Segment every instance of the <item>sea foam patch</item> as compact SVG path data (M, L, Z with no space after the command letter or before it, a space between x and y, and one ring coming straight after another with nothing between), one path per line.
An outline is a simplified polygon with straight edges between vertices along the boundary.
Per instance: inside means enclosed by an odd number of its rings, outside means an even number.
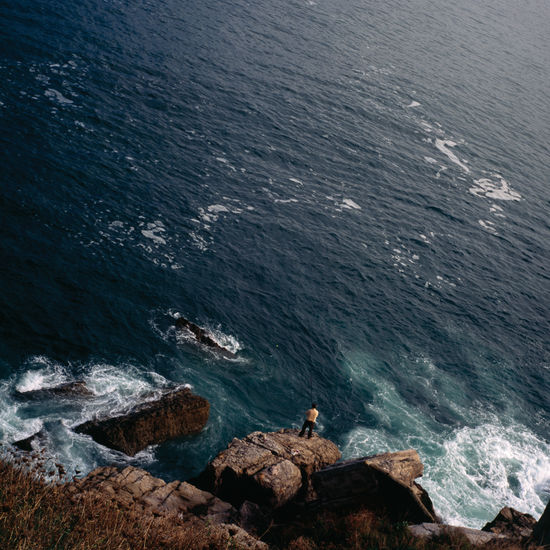
M436 148L443 153L455 164L462 168L466 173L470 173L470 168L466 165L464 161L461 161L458 157L450 148L453 148L457 146L457 143L451 140L447 140L436 138L435 143Z
M505 179L499 174L493 173L490 177L486 177L474 180L474 184L469 190L474 196L489 198L494 200L509 201L520 201L522 197L519 193L513 190Z

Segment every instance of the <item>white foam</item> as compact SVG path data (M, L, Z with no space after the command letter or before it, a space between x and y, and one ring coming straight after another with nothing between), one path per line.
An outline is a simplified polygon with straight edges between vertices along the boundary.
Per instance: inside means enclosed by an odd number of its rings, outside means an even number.
M165 229L161 221L155 221L157 222L147 224L147 229L141 230L142 235L147 238L153 240L156 244L160 244L164 245L167 244L167 240L158 233L164 233Z
M68 105L73 104L73 101L66 97L58 91L54 89L49 89L44 92L45 96L54 101L55 101L60 104L64 105Z
M408 105L406 106L409 108L413 108L417 107L421 105L419 102L415 101L410 101L412 102Z
M297 184L302 185L303 185L303 182L300 180L296 178L292 177L288 179L290 180L288 181L290 181Z
M356 209L360 211L361 207L351 199L345 198L347 199L343 199L342 204L342 208L351 209Z
M217 204L213 204L215 205L211 205L207 208L209 212L214 213L223 213L221 212L227 213L231 211L228 208L223 205Z
M470 188L469 191L476 196L490 198L495 200L512 201L520 201L522 197L519 193L511 189L507 181L500 174L490 174L495 179L486 178L482 178L473 181L475 185Z
M494 222L493 222L489 220L481 220L482 219L478 220L478 222L481 227L487 231L495 235L498 234L496 230Z
M431 157L424 156L424 160L430 164L436 164L437 162L437 160Z
M428 358L409 359L401 366L406 369L409 382L433 404L433 409L449 410L456 422L456 428L443 425L430 412L410 405L391 381L386 364L366 354L348 355L345 365L352 384L373 394L373 402L365 406L370 418L376 418L376 427L359 426L350 431L342 451L343 459L411 448L417 449L425 466L425 470L421 482L432 498L436 512L448 523L478 528L493 518L503 506L510 506L538 517L543 512L550 482L550 443L538 437L526 427L510 419L505 421L481 408L472 406L470 395L460 378L454 378Z
M20 392L25 392L54 387L69 381L69 376L66 370L60 365L50 361L48 358L41 356L36 356L29 362L32 369L24 372L15 386L15 389Z
M492 421L473 427L464 427L454 431L441 443L439 456L428 463L422 483L431 495L436 497L438 511L447 522L479 528L506 505L538 517L542 512L546 503L540 498L544 488L550 481L550 445L539 439L525 427L517 425L503 426L496 418Z
M449 149L449 147L456 147L456 142L449 140L445 140L436 138L435 143L436 148L446 155L451 161L463 169L466 173L470 173L469 167L462 161L458 158L454 152Z

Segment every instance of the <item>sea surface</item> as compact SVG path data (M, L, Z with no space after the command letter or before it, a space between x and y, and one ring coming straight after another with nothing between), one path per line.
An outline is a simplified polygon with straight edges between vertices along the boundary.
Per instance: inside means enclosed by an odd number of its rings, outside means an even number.
M100 464L136 465L167 479L188 479L231 441L253 431L300 426L312 399L319 403L318 433L337 442L346 458L414 447L426 465L422 482L445 521L479 528L506 505L539 517L550 497L550 4L546 0L500 1L244 0L75 0L17 0L0 4L0 442L7 444L42 430L50 453L73 475L81 476ZM211 402L211 417L203 433L152 447L131 458L101 446L70 428L97 415L121 410L173 384L187 384ZM237 356L230 360L175 332L174 320L182 315L200 325ZM17 393L83 379L95 397L28 400Z

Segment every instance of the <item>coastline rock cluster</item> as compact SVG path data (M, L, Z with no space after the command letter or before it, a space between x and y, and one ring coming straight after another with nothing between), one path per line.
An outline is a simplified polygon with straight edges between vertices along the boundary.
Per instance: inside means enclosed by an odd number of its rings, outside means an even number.
M335 444L315 434L311 439L300 438L296 429L283 429L272 433L254 432L241 439L236 438L208 464L195 480L165 482L138 468L128 467L122 470L109 466L96 469L85 477L67 484L67 490L74 500L89 492L114 501L123 508L132 507L157 516L176 515L185 521L205 523L242 548L265 550L269 547L255 537L274 522L281 524L301 515L307 516L323 510L348 511L361 506L382 514L394 521L408 522L410 533L418 537L431 538L446 533L458 533L477 546L493 541L518 541L523 544L550 545L550 502L538 523L533 517L504 507L495 519L481 530L469 529L441 524L427 493L416 481L423 473L423 465L417 452L412 449L339 462L341 455ZM136 406L125 414L88 421L76 427L75 431L89 435L99 443L131 455L150 445L184 435L200 432L208 420L209 402L186 388L179 387L165 392L155 399ZM89 389L76 382L24 396L31 399L68 394L88 397ZM35 441L41 441L39 433L14 444L25 450L31 450Z

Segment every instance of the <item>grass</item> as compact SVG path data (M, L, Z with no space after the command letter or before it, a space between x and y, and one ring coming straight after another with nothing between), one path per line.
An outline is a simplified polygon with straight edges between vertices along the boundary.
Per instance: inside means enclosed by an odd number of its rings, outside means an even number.
M0 550L215 550L240 549L234 539L199 520L189 522L175 516L157 517L134 508L123 508L105 497L84 494L76 501L70 497L66 484L59 482L47 482L26 464L0 458ZM273 549L285 550L473 550L472 545L462 536L447 534L428 541L415 538L408 531L405 523L391 523L368 509L343 512L322 511L309 517L271 528L264 537ZM493 544L489 550L521 550L518 544Z
M46 483L24 465L0 461L0 549L5 550L159 550L214 550L231 548L231 540L219 534L200 521L189 523L175 517L157 517L136 509L124 509L103 497L85 495L74 503L70 498L63 483Z

